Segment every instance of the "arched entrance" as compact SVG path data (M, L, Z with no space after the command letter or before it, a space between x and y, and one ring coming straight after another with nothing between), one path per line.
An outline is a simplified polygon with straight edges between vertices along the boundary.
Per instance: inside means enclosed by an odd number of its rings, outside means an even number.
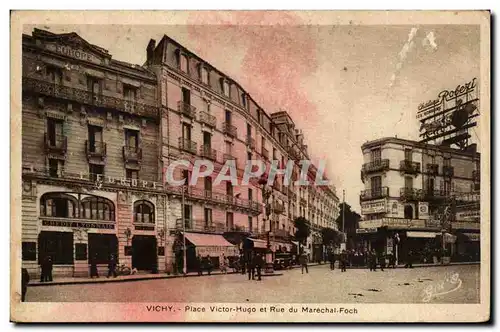
M407 219L412 219L414 214L413 211L414 213L413 207L410 205L406 205L404 208L404 218Z

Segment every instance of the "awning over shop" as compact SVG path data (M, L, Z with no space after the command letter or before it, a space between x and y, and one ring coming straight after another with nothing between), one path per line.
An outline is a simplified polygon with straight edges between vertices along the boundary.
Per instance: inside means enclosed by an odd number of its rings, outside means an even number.
M430 232L425 232L411 231L407 231L407 237L412 238L434 238L438 235L440 235L440 233Z
M252 242L253 242L254 248L262 249L266 249L267 247L267 241L258 239L248 238L246 239Z
M196 254L202 256L218 256L223 254L227 256L235 256L239 254L238 247L234 245L229 242L221 235L214 234L194 233L190 233L186 232L184 235L186 239L193 244L196 248Z

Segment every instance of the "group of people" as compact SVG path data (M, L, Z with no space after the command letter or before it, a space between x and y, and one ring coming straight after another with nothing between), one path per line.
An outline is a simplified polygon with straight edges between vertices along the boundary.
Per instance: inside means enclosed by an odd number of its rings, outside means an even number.
M330 262L330 269L335 270L335 264L338 256L339 265L341 272L345 272L348 266L351 267L366 267L370 268L370 271L376 271L378 265L383 272L388 260L388 268L395 268L396 264L395 256L391 254L385 254L382 252L376 252L374 248L370 251L351 250L347 251L343 249L339 256L332 252L327 255ZM412 267L412 259L408 258L406 267Z
M203 271L206 270L209 276L211 273L213 269L213 263L211 258L208 254L204 257L200 257L202 256L198 255L196 261L196 268L199 276L203 275Z

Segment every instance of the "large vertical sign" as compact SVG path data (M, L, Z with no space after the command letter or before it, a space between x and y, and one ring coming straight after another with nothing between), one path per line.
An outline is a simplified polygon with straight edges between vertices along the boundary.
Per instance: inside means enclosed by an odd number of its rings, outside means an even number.
M437 144L450 146L454 144L463 150L468 146L470 135L468 130L477 125L474 118L478 116L479 95L477 83L477 79L475 77L473 80L462 85L457 86L454 90L445 90L439 93L437 99L426 102L419 105L416 118L420 123L420 132L421 142L425 143L430 142Z

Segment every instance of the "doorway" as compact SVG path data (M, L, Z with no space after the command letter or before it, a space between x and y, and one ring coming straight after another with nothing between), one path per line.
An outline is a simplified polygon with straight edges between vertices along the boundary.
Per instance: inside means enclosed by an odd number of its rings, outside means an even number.
M141 235L135 235L132 239L132 267L138 269L136 270L156 271L157 267L157 242L155 236Z
M413 219L413 207L410 205L406 205L404 208L404 218L407 219Z

